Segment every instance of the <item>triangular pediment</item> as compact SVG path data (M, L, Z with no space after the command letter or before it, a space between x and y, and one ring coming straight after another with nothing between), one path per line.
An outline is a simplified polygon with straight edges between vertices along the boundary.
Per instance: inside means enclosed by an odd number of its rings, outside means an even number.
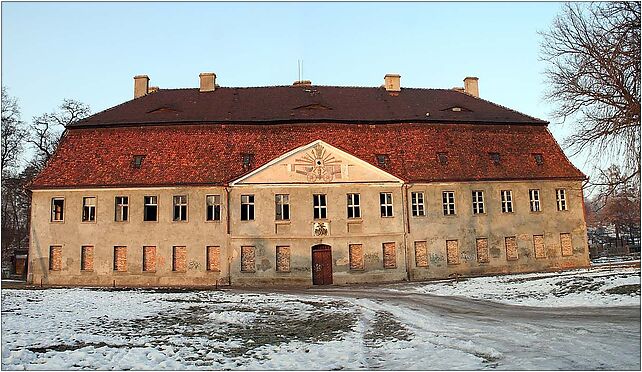
M402 183L403 181L392 175L355 156L319 140L318 140L286 153L262 166L250 173L232 182L231 185L254 184L297 184L308 183L312 184L357 182L370 183Z

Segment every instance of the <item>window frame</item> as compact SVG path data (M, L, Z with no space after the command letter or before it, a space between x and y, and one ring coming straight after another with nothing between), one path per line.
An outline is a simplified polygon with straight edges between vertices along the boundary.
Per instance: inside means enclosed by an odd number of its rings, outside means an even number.
M52 196L51 201L50 210L51 208L50 222L62 223L64 222L65 210L65 198L63 197L53 197ZM60 214L60 219L54 219L57 214L55 208L55 201L60 201L58 200L62 201L62 204Z
M172 207L173 205L172 212L173 222L188 222L189 199L187 194L183 194L179 195L173 195L172 200ZM182 198L184 198L184 202L181 202ZM182 212L184 207L184 213ZM177 202L178 199L178 204ZM178 210L178 215L177 213Z
M484 194L485 194L483 190L473 190L471 191L472 203L472 209L473 215L475 215L486 214L485 203L485 198Z
M456 204L455 191L442 191L442 209L444 216L456 216Z
M380 216L383 218L394 218L394 201L392 192L380 192ZM389 200L387 199L389 195Z
M143 222L158 222L159 220L159 199L158 195L144 195L143 198ZM151 220L146 219L146 212L148 207L152 207L153 205L156 209L155 216L156 218L153 220L149 219ZM155 203L148 203L146 202L146 198L155 198Z
M114 211L114 221L117 222L128 222L130 217L129 210L129 196L123 195L121 196L115 196L114 199L115 210ZM122 203L122 198L126 198L126 203ZM118 218L118 214L120 208L120 219ZM121 203L117 202L120 197L121 199ZM123 216L125 213L127 217L123 218Z
M568 202L565 188L559 188L555 190L556 194L556 200L557 210L560 211L568 211Z
M327 220L327 194L313 194L313 220ZM323 200L323 203L320 202Z
M275 194L275 221L290 221L290 205L289 198L290 194Z
M347 211L347 218L351 220L361 219L360 198L360 193L348 193L346 195L347 199L346 204L347 208L346 213ZM354 200L356 196L356 201ZM352 211L352 216L350 215Z
M529 189L529 198L530 212L537 213L541 212L542 211L541 206L541 193L540 189ZM536 194L536 198L534 197Z
M205 199L205 222L220 222L222 219L221 194L206 194ZM210 197L212 197L214 201L213 204L210 204ZM212 218L210 220L210 206L212 209L211 214ZM217 216L217 211L218 213L218 219Z
M86 223L96 223L97 217L97 196L82 196L82 211L81 222ZM88 200L93 199L93 205L86 204L86 201L90 201ZM87 209L87 214L86 212ZM93 210L93 215L92 213Z
M425 202L425 192L421 191L415 191L411 193L411 213L412 217L426 217ZM421 196L421 200L420 202L418 196Z
M240 197L240 221L255 221L255 194L242 194ZM243 211L245 206L247 210L244 218L243 219L244 214ZM244 198L247 198L247 202L244 202Z
M514 213L513 199L512 190L500 190L501 209L502 213Z
M80 256L80 271L83 272L93 272L94 270L94 264L93 266L94 256L93 252L94 250L94 245L90 245L84 244L86 245L81 245ZM84 264L86 260L85 259L86 254L88 253L85 251L90 249L92 250L91 268L86 268Z

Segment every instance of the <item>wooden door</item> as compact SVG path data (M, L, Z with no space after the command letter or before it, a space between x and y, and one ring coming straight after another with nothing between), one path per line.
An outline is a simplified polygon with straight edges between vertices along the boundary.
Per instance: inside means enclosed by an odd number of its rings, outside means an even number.
M312 247L312 261L313 283L315 285L327 285L332 284L332 262L331 247L327 245L319 245Z

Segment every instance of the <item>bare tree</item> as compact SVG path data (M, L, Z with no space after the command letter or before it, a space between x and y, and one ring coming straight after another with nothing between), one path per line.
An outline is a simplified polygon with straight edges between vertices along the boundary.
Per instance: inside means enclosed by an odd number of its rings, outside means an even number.
M36 151L36 156L31 163L39 169L42 168L46 162L50 159L57 147L67 126L87 117L91 112L89 106L78 101L65 99L59 107L59 110L51 113L47 113L33 118L33 122L30 127L30 132L28 138L28 142L33 145Z
M640 2L595 2L591 3L565 3L561 14L555 20L549 32L540 32L543 39L541 45L541 58L548 64L545 73L550 87L544 98L556 105L553 115L564 122L568 119L574 119L573 133L564 141L565 147L571 149L573 155L584 152L593 160L596 168L601 168L600 160L607 159L611 162L618 162L622 171L618 179L610 178L608 172L598 170L597 180L591 180L591 185L600 188L602 193L612 192L614 184L633 182L639 190L640 178Z
M1 156L1 169L3 177L8 176L17 167L23 151L26 132L24 123L21 119L21 113L16 99L9 96L6 87L2 86L1 131L1 139L2 143Z

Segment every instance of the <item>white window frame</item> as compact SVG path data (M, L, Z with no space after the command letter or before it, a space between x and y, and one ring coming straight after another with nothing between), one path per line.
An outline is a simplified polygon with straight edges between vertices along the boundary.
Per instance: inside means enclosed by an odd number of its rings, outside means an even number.
M114 220L117 222L125 222L129 220L129 196L115 196L115 213ZM125 215L126 213L126 217L124 217ZM120 198L120 203L119 201Z
M63 197L53 197L51 200L51 222L64 222L64 218L65 212L64 214L65 206L65 198ZM60 217L58 220L56 217L57 215L55 207L55 201L58 201L61 200L62 204L60 212Z
M174 195L172 199L173 199L173 221L178 222L186 222L188 219L188 195ZM183 214L183 206L185 211ZM178 210L178 214L176 213Z
M500 193L501 197L501 201L502 213L512 213L514 212L513 203L512 190L501 190Z
M155 222L159 220L158 195L144 195L143 199L144 203L143 214L143 221L146 222ZM156 207L156 219L154 220L146 220L145 217L145 212L147 208L148 207ZM150 198L150 202L148 203L145 198ZM154 200L153 202L151 201Z
M280 221L290 221L290 211L289 194L275 194L275 220Z
M453 191L442 191L442 203L443 211L444 215L456 215L455 192Z
M347 219L357 219L361 218L360 205L360 193L347 193ZM352 211L352 216L351 214Z
M327 194L313 194L313 218L316 220L320 220L327 219Z
M241 212L240 217L241 221L253 221L255 218L255 198L254 194L248 194L244 195L241 195L241 202L240 204L241 208ZM244 207L246 210L246 219L243 218L243 213Z
M207 194L206 197L206 208L205 213L206 221L221 221L221 211L222 213L221 204L221 195L217 194ZM213 218L209 219L210 209L211 207L211 213L212 217ZM218 209L218 219L216 212Z
M385 218L394 217L393 198L393 196L391 192L381 192L380 195L380 207L381 217Z
M540 212L541 210L540 190L538 189L530 189L529 191L530 211L533 212Z
M471 192L472 196L472 206L473 214L486 214L484 196L484 191L482 190L475 190Z
M425 207L425 196L424 192L411 192L411 212L413 217L421 217L426 216Z
M567 211L568 209L568 205L566 197L566 189L556 189L556 197L557 207L558 211Z
M97 198L94 196L82 197L82 219L81 217L82 222L96 222L96 210ZM87 204L92 198L93 200L93 204Z

